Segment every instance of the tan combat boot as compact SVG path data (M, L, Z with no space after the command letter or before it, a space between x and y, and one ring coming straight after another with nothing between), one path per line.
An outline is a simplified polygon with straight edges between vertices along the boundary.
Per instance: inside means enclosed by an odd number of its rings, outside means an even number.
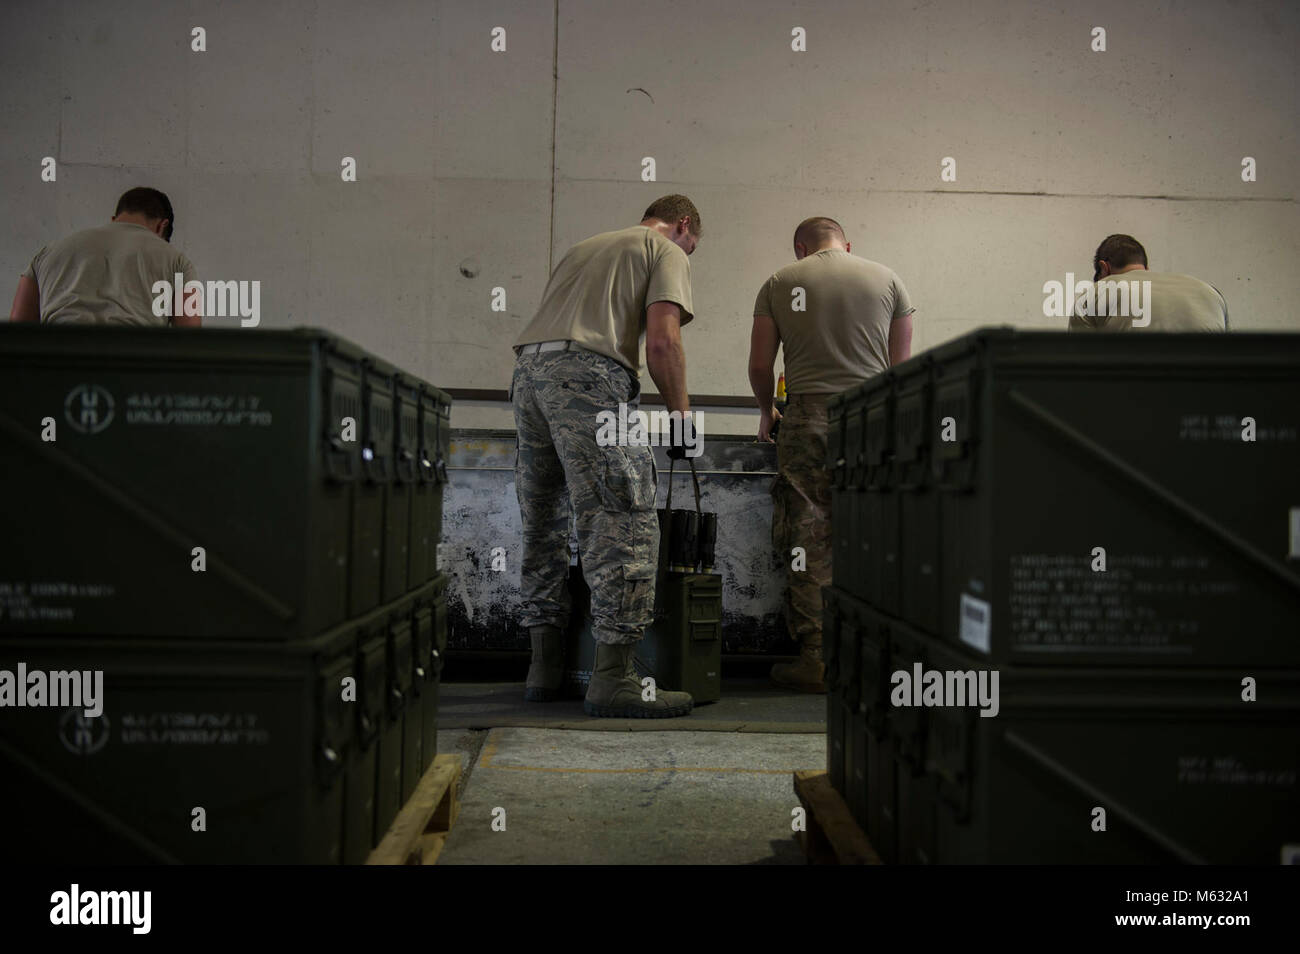
M584 711L590 716L633 718L668 718L688 715L693 707L693 699L688 693L656 690L654 701L644 701L642 697L643 688L633 665L634 644L612 645L598 642L592 676L585 696Z
M825 674L820 637L820 633L808 635L801 644L800 656L795 663L780 663L773 666L770 675L773 682L783 687L810 693L823 694L827 692L824 680Z
M549 702L561 698L564 655L564 634L558 627L547 625L530 627L532 658L526 679L525 700L535 702Z

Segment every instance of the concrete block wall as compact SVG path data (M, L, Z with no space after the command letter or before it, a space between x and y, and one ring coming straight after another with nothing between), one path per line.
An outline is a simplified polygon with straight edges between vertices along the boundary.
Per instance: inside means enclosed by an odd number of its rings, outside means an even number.
M1296 61L1300 8L1288 0L1100 0L1095 4L823 0L819 2L639 0L392 0L367 5L333 0L142 2L11 0L0 7L0 164L6 208L0 262L12 285L41 244L107 219L121 190L146 182L169 192L179 213L175 238L205 278L261 280L263 326L325 326L446 387L507 388L511 340L533 313L553 261L585 235L634 222L653 196L683 190L700 205L706 235L692 261L698 318L686 331L689 388L696 393L748 395L744 358L755 289L791 257L790 232L803 216L828 213L844 223L855 252L887 263L902 276L918 308L914 350L932 347L983 324L1058 327L1041 313L1044 281L1089 275L1091 249L1110 231L1130 231L1147 245L1152 267L1203 276L1225 292L1236 329L1300 328L1296 182L1300 167ZM510 427L508 406L464 403L455 409L455 427ZM752 414L730 414L726 431L748 433ZM357 159L358 182L340 180L341 157ZM40 181L42 157L58 160L57 182ZM642 157L656 158L657 182L641 182ZM1258 161L1258 181L1241 181L1242 157ZM940 161L956 158L957 181L940 181ZM193 27L206 29L207 52L190 50ZM1106 28L1107 52L1092 52L1092 29ZM506 289L506 311L491 311L491 288ZM793 28L806 30L807 53L791 51ZM505 28L506 51L491 51L493 28Z

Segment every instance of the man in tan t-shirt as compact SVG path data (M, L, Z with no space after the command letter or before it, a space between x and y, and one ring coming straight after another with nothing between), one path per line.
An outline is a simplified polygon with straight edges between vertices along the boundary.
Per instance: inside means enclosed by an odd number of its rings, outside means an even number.
M1094 294L1081 296L1074 304L1068 326L1070 331L1108 331L1221 332L1229 330L1226 300L1215 286L1190 276L1176 273L1149 271L1145 248L1133 236L1115 233L1102 241L1094 255L1094 283L1098 283ZM1129 283L1124 297L1107 287L1113 283ZM1112 296L1120 307L1110 305ZM1135 289L1139 297L1132 297Z
M110 223L72 234L40 249L20 279L11 309L11 321L53 324L95 324L145 326L200 326L202 317L202 294L195 288L181 305L177 289L172 287L164 316L155 315L155 282L166 281L171 288L180 276L181 285L197 279L193 263L169 244L175 218L168 196L153 188L137 187L122 194Z
M886 266L854 256L841 226L831 218L815 217L803 221L793 234L796 262L781 269L762 286L755 302L749 366L750 381L761 412L758 439L769 442L773 422L783 416L774 408L774 364L779 348L782 352L789 397L777 443L778 473L773 485L773 544L787 566L786 618L790 635L801 643L798 662L773 666L771 677L777 684L810 692L825 692L822 652L822 588L831 583L830 474L825 463L827 452L827 399L910 357L913 306L899 277ZM795 571L791 550L802 546L807 565Z
M518 435L516 486L524 529L521 571L522 624L529 628L533 652L524 697L532 702L558 699L564 667L564 636L570 609L567 586L570 510L576 526L584 575L591 591L591 613L597 655L583 708L592 716L671 717L689 714L694 700L686 693L661 691L646 701L632 665L634 647L652 620L659 539L654 462L649 446L617 446L598 438L603 414L635 411L639 395L640 339L645 336L646 364L669 410L689 415L680 327L693 318L689 261L700 234L699 212L686 196L669 195L651 204L639 225L590 237L569 250L552 272L536 315L514 343L518 355L511 392ZM669 453L680 458L683 448L676 445Z

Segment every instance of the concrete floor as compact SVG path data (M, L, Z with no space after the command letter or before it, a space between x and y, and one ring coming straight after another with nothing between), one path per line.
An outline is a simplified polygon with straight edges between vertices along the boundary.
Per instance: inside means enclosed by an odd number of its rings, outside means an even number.
M586 718L578 701L524 706L521 683L443 685L440 710L439 754L460 753L463 767L460 810L438 864L802 864L804 860L791 828L792 810L799 805L791 787L794 770L825 768L825 697L780 692L754 680L724 684L724 699L678 720L607 720Z

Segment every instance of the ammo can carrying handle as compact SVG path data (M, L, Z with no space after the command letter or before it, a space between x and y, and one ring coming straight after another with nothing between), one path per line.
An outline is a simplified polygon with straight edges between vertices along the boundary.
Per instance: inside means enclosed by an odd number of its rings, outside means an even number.
M346 446L340 435L334 434L333 422L327 419L325 422L324 447L325 469L327 478L336 482L344 483L356 480L356 457L351 449ZM332 367L326 366L324 380L323 407L327 409L326 414L333 414L334 383L336 372Z
M697 516L702 516L701 509L701 498L698 480L693 458L687 458L689 463L694 487L694 493ZM674 472L676 460L670 456L670 471L665 510L670 514L672 513L671 500Z

